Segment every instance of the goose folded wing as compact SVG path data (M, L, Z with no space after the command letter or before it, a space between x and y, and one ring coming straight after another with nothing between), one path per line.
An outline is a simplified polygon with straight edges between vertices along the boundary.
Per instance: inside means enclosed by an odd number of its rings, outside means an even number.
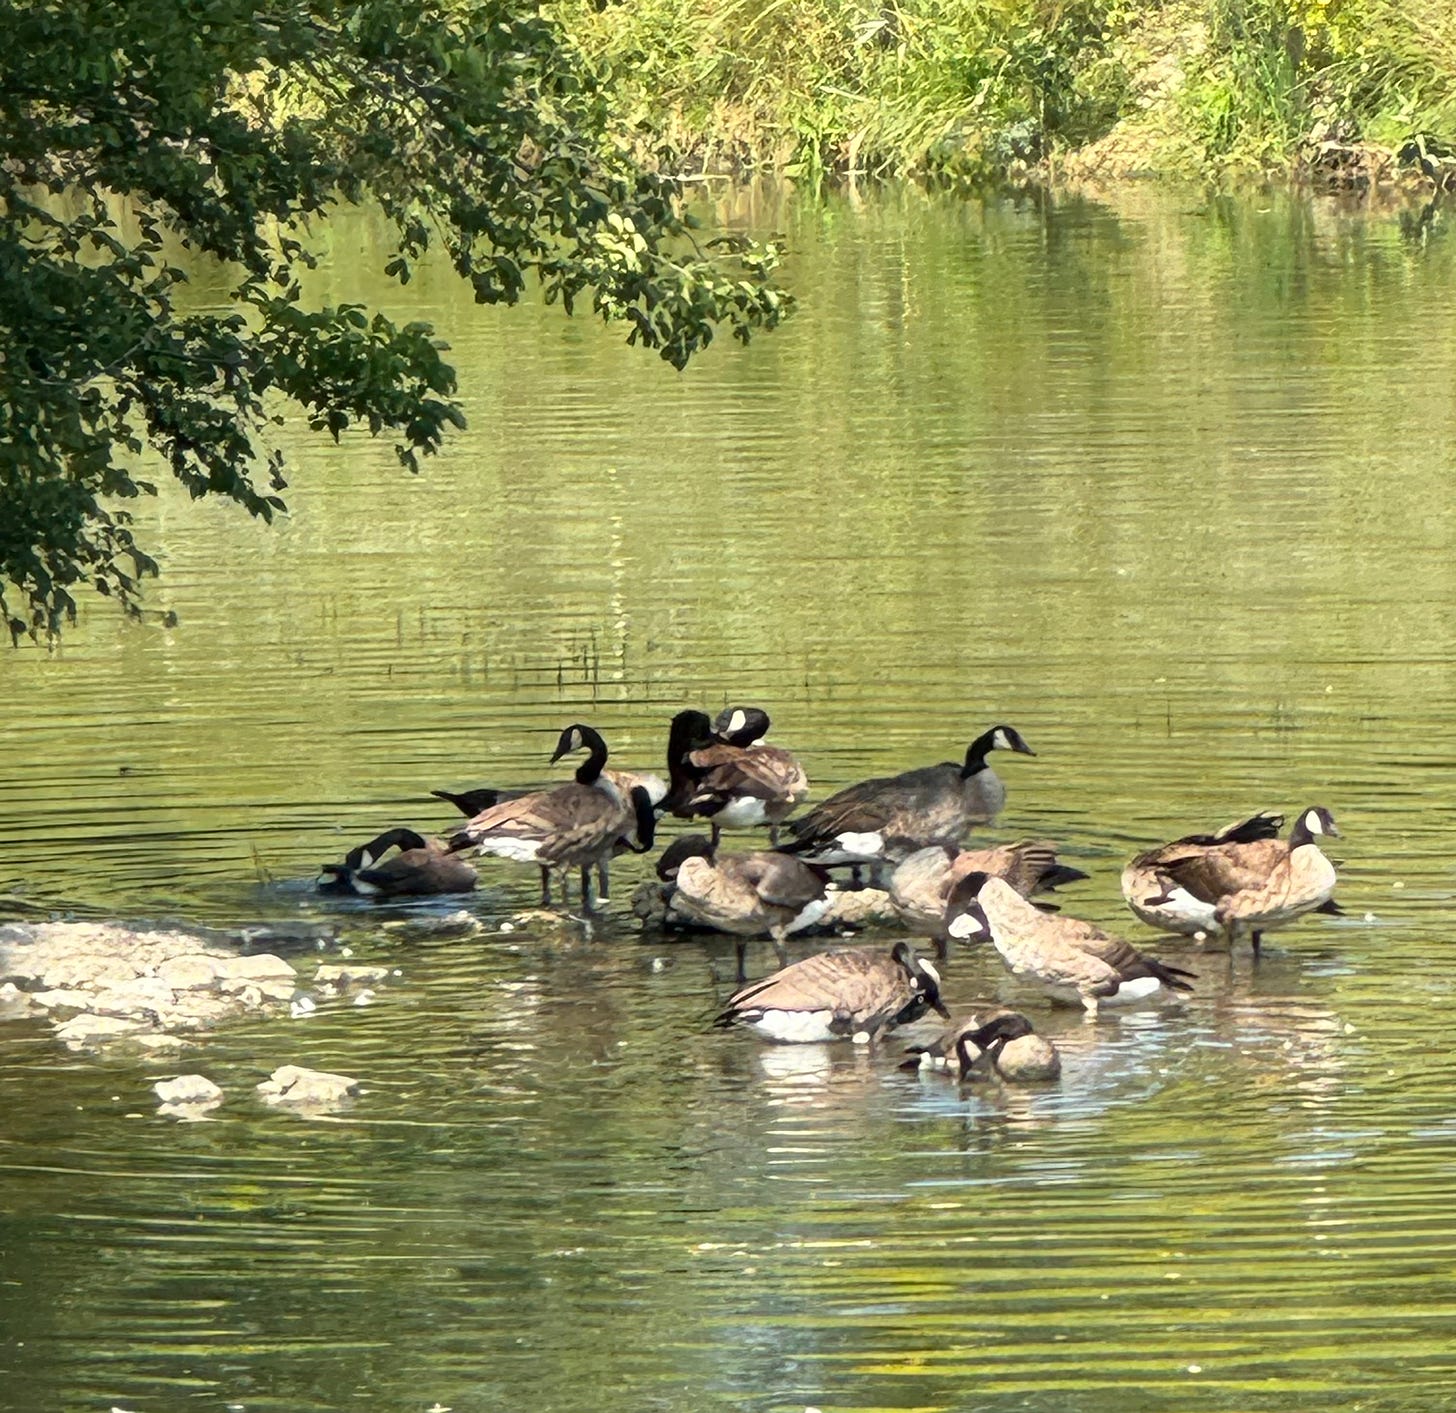
M743 863L743 876L753 887L759 898L767 904L798 910L824 897L826 877L823 871L812 868L789 856L763 853L751 856Z

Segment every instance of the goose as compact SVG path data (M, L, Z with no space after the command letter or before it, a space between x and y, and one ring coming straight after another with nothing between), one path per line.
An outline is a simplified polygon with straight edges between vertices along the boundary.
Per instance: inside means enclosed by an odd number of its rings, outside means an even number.
M1259 891L1278 877L1284 878L1296 835L1307 842L1321 832L1338 832L1327 811L1308 810L1285 841L1276 837L1284 817L1265 811L1209 835L1191 835L1135 857L1124 870L1121 882L1123 895L1134 914L1153 927L1203 938L1225 929L1217 914L1221 903L1235 895ZM1340 912L1326 890L1324 896L1291 916L1307 911ZM1255 955L1259 954L1263 925L1255 922L1250 928ZM1329 888L1333 889L1333 873L1330 869ZM1305 819L1314 815L1312 826Z
M677 839L659 862L659 873L672 868L672 910L712 928L736 936L737 980L745 981L746 939L768 933L781 964L788 963L783 938L818 922L833 905L826 871L772 850L722 856L710 840L698 834Z
M1006 879L1024 898L1088 876L1083 871L1057 863L1056 845L1047 841L1023 841L989 849L962 851L954 844L934 844L913 852L896 867L889 881L890 900L897 914L911 932L936 939L938 957L943 959L946 952L945 911L951 888L966 874L978 871Z
M393 829L348 852L342 864L323 864L317 887L320 892L330 894L352 894L376 898L435 895L473 891L477 884L477 871L464 860L452 855L440 840L429 839L410 829ZM392 848L401 851L389 858L382 857Z
M972 872L955 885L948 902L947 931L953 939L991 941L1012 974L1040 982L1054 999L1083 1006L1089 1019L1096 1019L1101 1004L1119 1005L1146 999L1164 989L1191 991L1187 971L1163 963L1084 921L1042 913L1003 879Z
M915 846L936 840L958 842L972 825L992 821L1005 805L1006 787L986 763L991 751L999 748L1034 756L1017 730L1001 724L979 735L968 747L963 765L948 762L858 783L841 791L788 826L796 841L783 848L823 865L898 862L892 841Z
M1158 930L1192 936L1215 931L1214 912L1218 899L1227 893L1260 883L1287 852L1287 844L1277 836L1285 821L1281 814L1263 811L1211 833L1192 834L1135 856L1122 872L1121 887L1125 901L1138 918Z
M787 750L757 743L769 726L768 714L757 708L732 708L718 718L724 733L715 732L705 712L682 710L671 721L667 762L672 782L667 808L681 818L705 818L710 822L712 843L717 844L722 829L770 825L772 843L778 843L778 827L808 795L809 781L801 763Z
M503 802L520 799L533 791L479 787L461 792L454 792L437 789L430 792L431 796L448 802L469 818L477 815ZM633 792L638 786L646 791L649 803L655 811L669 793L667 784L658 775L603 767L601 778L615 786L623 799L634 799ZM628 851L639 853L648 852L652 842L650 838L642 845L639 827L640 822L634 811L629 829L614 848L612 856ZM598 865L598 904L609 903L609 862L604 858Z
M452 853L470 848L519 862L535 862L541 870L543 906L550 904L550 869L581 868L582 908L591 912L590 868L603 865L626 835L636 837L628 847L643 853L652 846L656 819L647 790L636 785L626 797L605 770L608 751L602 736L590 726L574 724L562 731L551 763L570 753L585 749L589 756L576 770L575 780L554 789L537 791L501 801L472 818L448 840Z
M1020 1012L999 1008L990 1012L974 1014L952 1024L928 1046L911 1048L901 1068L947 1070L967 1080L974 1068L985 1061L1003 1078L1017 1083L1055 1079L1060 1075L1060 1056L1052 1042L1036 1034L1030 1021Z
M929 1008L950 1019L939 993L940 976L932 964L917 957L909 942L899 941L888 953L872 949L835 949L804 958L736 991L714 1022L720 1028L742 1023L767 1039L785 1043L811 1043L848 1038L856 1043L871 1044L882 1031L916 1020Z
M1241 934L1249 934L1256 959L1259 955L1262 933L1289 923L1308 912L1331 907L1337 876L1335 868L1319 847L1319 839L1326 836L1340 837L1338 828L1328 809L1313 805L1302 811L1289 835L1287 852L1260 884L1224 895L1217 903L1214 921L1227 937L1232 948Z

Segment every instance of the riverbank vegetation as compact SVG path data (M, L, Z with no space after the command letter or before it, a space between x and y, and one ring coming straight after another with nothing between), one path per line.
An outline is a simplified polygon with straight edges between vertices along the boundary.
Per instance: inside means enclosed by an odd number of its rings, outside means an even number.
M850 172L977 179L1069 172L1117 177L1149 174L1203 178L1304 169L1340 184L1360 185L1408 167L1415 176L1444 180L1446 144L1456 139L1456 7L1439 0L848 0L562 0L558 13L574 39L610 70L618 109L654 132L666 132L706 171L765 170L804 177Z

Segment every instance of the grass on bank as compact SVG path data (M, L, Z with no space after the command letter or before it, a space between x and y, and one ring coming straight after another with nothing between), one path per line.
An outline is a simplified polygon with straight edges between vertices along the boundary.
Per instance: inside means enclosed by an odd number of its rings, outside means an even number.
M1447 0L1214 0L1135 3L1130 0L557 0L556 12L577 43L611 70L624 117L660 132L709 170L766 170L809 178L840 171L977 178L1003 176L1084 155L1112 166L1185 177L1289 169L1307 155L1311 137L1398 148L1415 134L1427 135L1435 152L1456 138L1456 7Z

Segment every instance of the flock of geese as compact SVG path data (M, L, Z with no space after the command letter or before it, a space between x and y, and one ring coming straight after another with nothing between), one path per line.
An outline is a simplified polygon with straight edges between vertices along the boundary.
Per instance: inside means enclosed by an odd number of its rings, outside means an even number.
M561 875L561 901L575 872L584 912L608 901L610 860L619 853L651 851L662 816L706 821L710 833L679 836L659 856L656 885L666 918L735 936L739 982L744 984L747 939L768 936L781 968L733 993L716 1024L744 1026L773 1041L802 1043L847 1038L863 1044L932 1010L952 1021L940 997L940 971L903 939L889 949L835 947L789 964L784 939L828 918L846 890L885 887L889 905L912 934L930 939L943 962L951 944L990 943L1012 973L1095 1019L1101 1007L1146 1001L1162 992L1190 992L1193 975L1055 907L1044 895L1088 875L1058 861L1055 844L1035 839L974 850L962 847L969 831L992 824L1005 805L1006 788L987 762L994 750L1035 755L1011 726L996 725L971 741L963 759L861 781L795 818L809 791L808 776L792 753L764 742L771 720L760 707L734 706L717 715L684 709L670 722L667 777L609 768L607 746L596 729L577 723L562 731L551 761L586 752L571 781L550 789L432 791L459 810L466 820L445 839L392 829L323 868L319 890L382 899L468 892L478 879L467 853L490 855L539 868L543 906L551 906L553 873ZM1157 930L1235 946L1247 939L1257 958L1263 934L1313 911L1334 912L1335 871L1319 841L1339 832L1328 809L1311 805L1282 839L1283 816L1264 811L1214 832L1190 835L1140 854L1122 871L1122 892L1134 915ZM1019 1012L997 1009L962 1018L908 1063L969 1075L979 1065L1012 1080L1053 1078L1060 1067L1055 1049ZM768 827L771 847L737 854L720 851L722 830Z

